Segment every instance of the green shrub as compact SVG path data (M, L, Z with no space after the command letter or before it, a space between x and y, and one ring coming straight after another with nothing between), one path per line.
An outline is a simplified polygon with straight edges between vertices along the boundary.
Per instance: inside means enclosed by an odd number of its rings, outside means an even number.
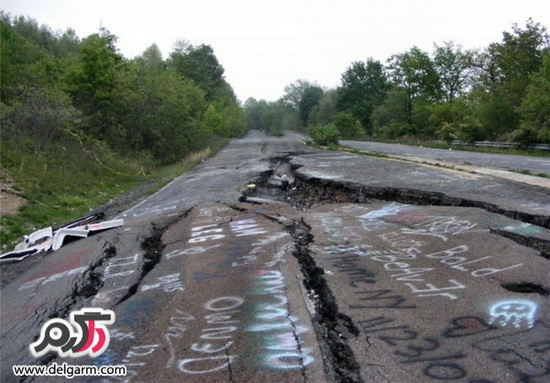
M311 127L309 130L309 134L315 143L322 146L327 146L331 144L337 144L340 137L340 133L338 129L332 124L327 124L329 125Z
M334 118L334 124L341 134L340 138L345 139L358 139L363 138L366 134L365 130L360 121L356 119L349 113L338 113Z

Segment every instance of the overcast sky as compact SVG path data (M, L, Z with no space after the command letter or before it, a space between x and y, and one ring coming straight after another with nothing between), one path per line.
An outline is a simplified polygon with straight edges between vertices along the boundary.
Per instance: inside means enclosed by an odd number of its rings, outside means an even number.
M299 79L314 81L323 86L332 87L339 85L342 74L353 61L365 61L370 57L384 62L390 55L404 52L415 46L429 52L433 51L433 44L451 40L468 48L485 48L489 43L502 41L502 31L511 31L512 24L516 23L523 27L529 17L550 28L550 0L241 0L1 0L1 9L12 15L27 15L56 30L74 29L81 38L97 32L102 25L118 37L117 45L123 55L129 58L136 57L155 42L167 58L176 39L185 39L194 45L207 44L212 46L219 61L225 69L226 80L230 83L241 101L251 97L258 99L275 100L283 95L285 86Z

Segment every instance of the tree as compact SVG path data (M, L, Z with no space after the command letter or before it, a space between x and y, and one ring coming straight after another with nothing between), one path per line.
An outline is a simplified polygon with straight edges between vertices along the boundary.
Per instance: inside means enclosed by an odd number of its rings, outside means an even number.
M13 140L20 147L31 142L33 152L50 150L54 143L59 144L66 134L65 129L73 129L77 125L81 114L72 106L69 98L59 87L43 86L37 87L25 86L19 89L17 100L8 105L2 105L2 116L1 121L3 140Z
M303 95L306 89L314 85L306 80L300 79L295 82L286 86L284 89L285 94L283 95L282 100L286 103L292 107L297 110L299 109L299 105Z
M40 28L35 20L29 19L22 17L12 20L9 16L0 11L0 40L1 48L0 52L1 56L0 69L0 95L3 103L8 103L17 96L16 92L18 87L25 86L30 86L35 87L39 84L55 84L58 78L52 78L54 73L50 73L49 77L46 76L46 63L51 63L53 59L44 49L38 45L38 37Z
M412 119L409 111L411 103L409 97L404 90L394 85L388 93L382 104L373 111L372 118L373 129L375 135L388 136L386 129L392 127L391 139L402 135L415 133L415 128L411 125Z
M94 121L87 124L87 131L97 138L109 136L109 128L112 124L110 109L114 98L115 79L118 65L123 61L115 46L116 37L105 29L101 29L100 33L91 35L84 39L80 45L78 62L71 70L65 80L69 92L73 98L76 107L82 111L88 118Z
M441 91L441 81L433 61L427 53L414 46L410 51L404 53L391 56L389 60L388 59L390 74L395 84L404 89L410 99L424 98L433 101L440 101L442 96Z
M340 133L340 138L345 139L359 139L365 137L365 130L361 124L360 121L355 118L350 113L342 112L334 116L334 125Z
M477 113L490 138L502 138L517 128L521 120L519 109L524 99L533 74L537 72L541 66L545 50L549 49L549 37L545 27L529 19L524 30L514 24L511 32L503 32L503 39L501 43L493 43L475 60L479 75L475 94L477 102Z
M27 152L59 149L68 136L72 141L76 137L108 153L112 148L119 154L136 157L149 164L152 159L161 164L171 163L194 151L206 146L210 137L215 133L230 137L245 134L247 127L244 114L231 87L223 78L223 70L209 46L203 45L196 47L182 41L177 46L171 60L165 62L157 45L153 44L139 57L131 60L123 59L116 47L116 37L104 28L80 41L73 30L55 32L31 19L20 17L13 19L0 11L1 64L1 86L3 145L25 148Z
M381 63L370 58L366 62L355 62L343 73L341 81L342 84L338 91L338 99L337 104L338 110L348 112L365 127L368 131L372 131L372 123L371 119L374 109L382 103L389 89L388 80L383 66Z
M147 49L141 57L119 66L115 80L115 97L113 101L112 112L113 116L110 141L120 152L141 153L147 154L161 163L168 163L178 160L188 153L203 147L212 134L202 122L203 114L209 105L205 102L205 93L192 80L186 79L175 71L166 67L157 48L153 46Z
M309 114L309 123L313 125L326 125L332 122L334 118L337 113L337 100L338 94L337 90L333 89L325 92L322 97L317 106L314 107Z
M311 112L319 103L324 93L323 88L317 84L309 82L305 80L298 80L295 82L285 87L285 94L281 99L281 101L290 107L296 112L298 117L301 122L302 128L305 128L308 124Z
M303 126L307 126L309 121L311 111L318 105L323 95L323 89L318 86L313 85L304 89L299 104L299 115L302 122Z
M267 134L277 136L282 135L284 129L288 129L290 127L284 125L287 114L287 111L290 107L281 101L275 102L268 102L264 100L258 101L250 97L245 103L244 108L247 118L248 124L251 129L256 129L265 131Z
M395 86L406 96L406 107L407 123L411 129L399 129L399 131L411 130L426 135L430 135L434 132L429 131L429 109L432 104L442 100L442 93L440 77L436 70L434 63L427 53L414 46L411 50L402 54L394 55L388 59L390 74Z
M263 114L268 106L266 100L261 100L259 101L251 97L244 102L244 109L247 117L247 121L250 129L264 130L262 118Z
M528 86L526 95L519 110L521 118L520 128L514 132L513 138L525 145L536 143L545 143L550 144L550 52L547 52L543 60L543 64L538 72L532 75L530 85Z
M451 102L457 97L465 92L468 80L471 72L472 62L472 52L464 52L461 45L455 46L454 42L446 42L441 46L435 45L434 54L434 65L435 69L438 73L444 95L444 101Z
M217 111L213 104L210 104L204 114L202 121L203 126L203 130L206 134L210 135L215 134L222 136L227 135L227 132L223 131L225 130L224 122L222 117Z
M168 70L158 77L155 86L146 120L149 136L144 143L151 152L161 163L166 164L178 161L186 155L205 146L208 133L201 129L201 117L205 107L204 100L204 93L194 82L185 79L175 72Z
M340 133L336 127L331 124L323 126L313 126L309 128L309 134L313 141L319 145L325 146L332 145L337 145L340 137Z
M203 44L199 46L188 45L184 42L180 43L176 45L176 51L172 52L170 59L170 66L183 76L192 80L205 91L208 101L214 101L218 91L222 88L225 83L224 76L224 69L218 61L211 46Z
M166 69L165 61L164 63L163 59L162 54L159 48L156 44L153 44L143 52L142 56L137 58L136 61L141 62L144 70L150 77L159 75L162 71Z

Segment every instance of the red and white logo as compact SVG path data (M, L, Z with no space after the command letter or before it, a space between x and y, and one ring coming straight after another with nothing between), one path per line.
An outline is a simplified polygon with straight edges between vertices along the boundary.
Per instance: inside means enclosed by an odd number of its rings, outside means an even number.
M42 356L51 351L57 352L62 357L71 357L75 358L85 356L96 357L102 354L108 347L110 340L109 330L104 326L115 323L115 313L111 310L104 310L100 308L85 308L80 310L71 312L69 321L57 318L49 320L42 327L39 340L30 345L30 350L33 356L37 358Z

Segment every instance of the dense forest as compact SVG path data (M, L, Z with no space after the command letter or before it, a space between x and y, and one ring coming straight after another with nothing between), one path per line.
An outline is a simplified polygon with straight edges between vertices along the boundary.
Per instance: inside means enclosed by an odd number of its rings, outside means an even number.
M430 54L416 47L388 58L385 63L371 59L351 63L341 76L341 85L335 89L326 89L316 83L300 80L285 87L285 94L275 102L249 99L241 106L229 84L225 81L223 68L209 45L194 46L183 40L175 42L173 50L165 60L156 44L147 48L140 57L125 59L117 50L115 36L105 29L80 40L73 30L54 31L27 17L13 17L0 12L1 62L1 99L2 149L17 147L19 151L47 152L69 141L100 147L122 156L137 158L161 165L173 163L190 153L204 148L212 137L234 137L244 135L250 127L278 135L287 129L313 133L326 128L342 139L396 139L403 136L429 139L474 141L479 140L514 141L522 144L550 142L550 39L545 27L531 20L524 27L512 26L512 30L504 32L502 40L481 50L468 50L453 42L436 45ZM9 149L3 158L9 160Z
M511 31L503 32L502 41L491 44L483 50L468 50L453 41L435 45L432 53L413 47L405 52L392 55L385 63L371 59L352 63L341 76L341 85L335 89L326 89L315 83L299 80L285 88L285 93L277 102L249 99L244 104L250 126L276 135L287 129L302 130L323 137L339 137L343 139L397 139L405 136L431 140L438 139L447 141L458 139L468 142L484 140L517 142L521 144L550 143L550 41L546 28L529 19L524 28L514 24Z
M0 17L1 55L1 98L2 150L5 162L10 160L10 149L16 146L18 151L43 152L60 149L63 145L101 146L120 156L128 156L158 164L171 164L192 152L204 148L212 136L233 137L242 135L247 132L246 117L231 87L224 79L224 70L209 45L196 46L178 40L168 58L164 60L158 47L153 45L146 49L141 56L126 60L118 51L116 45L117 38L106 29L82 39L78 38L73 30L58 32L25 17L13 17L1 12Z

